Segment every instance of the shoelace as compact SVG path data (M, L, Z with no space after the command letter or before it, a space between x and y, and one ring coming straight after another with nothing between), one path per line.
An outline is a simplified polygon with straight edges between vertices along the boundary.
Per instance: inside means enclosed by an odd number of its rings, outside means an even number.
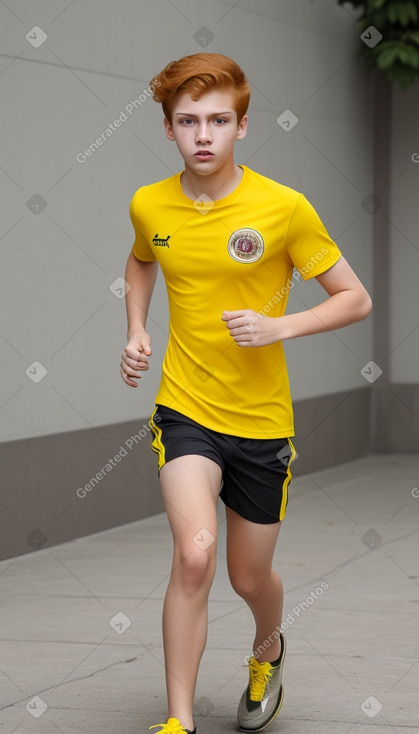
M265 692L266 686L272 676L271 664L268 662L259 663L254 657L251 657L248 664L249 670L249 677L250 699L253 701L262 701Z
M157 724L149 727L150 730L159 726L162 728L159 734L185 734L185 728L181 724L178 719L174 718L169 718L167 723Z

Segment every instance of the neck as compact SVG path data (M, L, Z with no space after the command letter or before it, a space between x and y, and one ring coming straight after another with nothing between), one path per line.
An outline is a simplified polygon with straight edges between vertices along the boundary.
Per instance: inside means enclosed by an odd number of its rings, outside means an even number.
M240 182L243 174L243 169L231 162L212 174L204 175L200 175L185 165L185 169L180 178L183 191L190 199L195 199L204 193L213 200L224 198L234 191Z

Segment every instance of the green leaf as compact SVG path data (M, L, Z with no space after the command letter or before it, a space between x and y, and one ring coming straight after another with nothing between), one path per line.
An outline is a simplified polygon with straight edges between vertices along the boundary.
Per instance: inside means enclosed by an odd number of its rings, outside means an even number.
M417 8L413 2L396 2L394 4L390 3L388 9L388 16L391 22L395 25L398 21L404 27L408 26L410 21L417 22L418 18Z
M377 57L377 63L380 68L384 70L392 66L392 65L398 56L398 48L389 48L391 49L386 49L379 53Z
M415 81L416 75L414 71L403 66L395 66L387 71L387 78L392 82L398 84L404 89Z
M388 9L388 16L390 20L393 24L397 22L398 20L398 6L396 5L391 5Z
M410 11L410 16L413 23L418 23L419 18L419 14L417 4L416 4L412 2L409 3Z
M419 44L419 30L417 31L407 31L407 32L403 34L402 40L405 41L411 40L418 44Z
M404 47L400 47L397 52L400 60L405 64L415 69L419 69L419 51L411 47L404 45Z

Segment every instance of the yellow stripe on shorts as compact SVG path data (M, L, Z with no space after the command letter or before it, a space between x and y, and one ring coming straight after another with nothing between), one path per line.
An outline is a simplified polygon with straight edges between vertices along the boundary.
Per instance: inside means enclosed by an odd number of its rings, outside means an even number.
M151 446L152 450L158 454L158 472L162 468L165 463L165 448L162 441L162 431L160 427L154 422L154 417L158 408L157 409L157 405L150 418L149 423L150 428L154 436Z
M288 495L288 487L291 480L292 476L290 468L292 463L296 457L297 453L292 441L288 437L288 441L291 451L291 455L288 463L287 470L287 475L283 483L282 492L282 498L280 510L279 520L282 521L285 515L287 505Z

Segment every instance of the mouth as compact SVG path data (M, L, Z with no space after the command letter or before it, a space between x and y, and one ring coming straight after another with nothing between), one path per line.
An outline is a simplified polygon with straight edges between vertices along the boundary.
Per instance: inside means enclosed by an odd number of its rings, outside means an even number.
M213 157L214 154L212 152L205 150L200 150L202 151L198 151L195 155L195 157L201 160L209 159L209 158Z

